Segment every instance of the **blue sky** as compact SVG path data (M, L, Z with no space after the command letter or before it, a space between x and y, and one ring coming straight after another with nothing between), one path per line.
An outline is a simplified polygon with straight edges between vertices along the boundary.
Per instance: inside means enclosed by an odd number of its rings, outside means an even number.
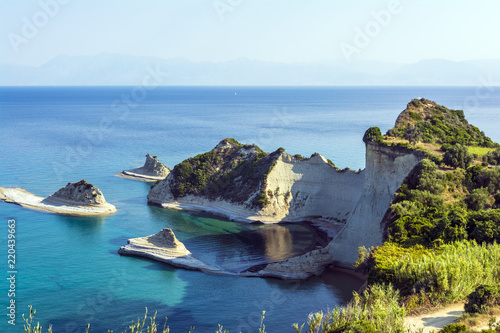
M175 58L181 57L197 61L225 61L240 58L279 62L303 62L324 61L332 63L346 62L346 44L355 47L356 53L347 46L351 60L380 61L395 63L412 63L424 59L442 58L455 61L500 58L500 19L500 0L465 1L435 0L369 0L134 0L43 0L37 1L15 0L2 0L0 4L0 63L39 65L61 54L72 55L89 55L108 53ZM360 44L358 35L371 28L369 39ZM34 24L36 19L39 26L34 33L26 28L26 24ZM383 24L377 21L375 13L385 13Z

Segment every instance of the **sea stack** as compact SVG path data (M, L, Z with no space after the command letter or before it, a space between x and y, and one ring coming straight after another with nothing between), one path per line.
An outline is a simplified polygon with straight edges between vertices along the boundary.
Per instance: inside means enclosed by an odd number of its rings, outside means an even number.
M64 187L60 189L50 196L45 199L44 202L51 202L66 203L76 205L96 205L107 204L107 203L101 191L96 187L89 183L84 180L80 180L79 182L73 183L69 183Z
M197 270L210 273L221 274L226 273L215 267L208 265L193 257L190 251L186 249L183 243L178 240L171 229L165 228L157 233L149 236L129 239L126 245L121 247L118 251L119 254L126 255L150 258L162 262L167 263L173 266L193 270Z
M147 154L145 164L141 167L129 170L125 170L115 176L117 176L147 182L154 182L166 178L170 173L170 169L158 160L157 156L152 156L149 154Z

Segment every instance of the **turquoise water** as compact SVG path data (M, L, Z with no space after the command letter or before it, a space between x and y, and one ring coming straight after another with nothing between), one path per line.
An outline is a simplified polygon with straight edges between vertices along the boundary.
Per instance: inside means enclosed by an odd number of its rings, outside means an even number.
M101 189L108 201L117 207L118 213L104 218L80 218L43 213L0 202L0 218L5 222L13 217L16 221L16 267L18 271L16 285L17 326L8 326L5 314L0 324L0 332L22 332L21 313L27 313L29 303L37 309L37 318L44 326L52 322L55 332L83 332L83 324L90 321L93 332L122 331L147 308L158 311L158 318L169 317L168 324L179 332L195 326L195 332L215 332L219 323L232 332L256 331L262 310L266 310L266 325L269 332L290 332L292 323L305 320L310 312L330 309L349 300L353 290L359 288L360 282L350 276L332 271L300 283L282 280L213 275L179 269L144 259L119 256L116 251L128 238L149 235L169 226L198 258L234 272L240 271L252 265L296 255L313 247L318 235L307 225L254 226L224 221L216 218L163 209L145 204L150 184L114 177L115 172L143 165L146 152L156 156L170 167L188 157L210 150L224 137L233 137L244 143L256 143L268 152L283 146L291 154L309 155L318 152L331 159L340 167L364 168L363 132L370 126L380 126L383 132L392 127L397 116L412 98L425 97L452 108L465 108L466 117L494 140L500 141L499 125L500 88L486 96L476 97L475 88L233 88L160 88L150 91L138 101L118 102L134 92L133 87L88 88L0 88L0 133L1 137L0 184L21 187L40 196L48 196L68 182L85 179ZM2 247L7 253L7 227L0 235ZM4 259L1 267L6 277L7 267ZM3 291L2 305L10 301Z

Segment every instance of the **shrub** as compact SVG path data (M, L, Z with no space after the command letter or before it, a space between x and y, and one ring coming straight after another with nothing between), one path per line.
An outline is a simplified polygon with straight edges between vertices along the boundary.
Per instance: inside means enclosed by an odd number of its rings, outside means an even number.
M375 329L373 324L365 320L358 320L356 321L347 323L345 326L334 331L332 332L347 333L378 333Z
M323 333L344 332L404 332L404 319L406 315L406 309L399 302L399 293L392 285L374 284L363 291L363 294L353 293L353 298L347 306L341 308L337 307L331 313L323 314L322 312L311 315L307 324L308 332L319 332ZM294 324L293 326L297 332L302 332L301 326Z
M383 142L383 137L381 131L379 127L370 127L365 133L363 137L363 140L365 143L372 142L379 144Z
M489 193L493 195L500 191L500 167L496 167L493 169L484 169L477 175L476 182L478 187L483 187L487 188Z
M439 331L442 333L467 333L468 331L468 329L466 325L462 324L447 324L449 325L445 325L442 330Z
M467 218L467 230L470 239L473 239L480 243L484 242L491 243L495 241L500 243L500 210L496 209L492 210L484 211L485 210L470 213Z
M419 121L422 120L422 116L420 114L413 112L410 111L409 114L411 119Z
M465 311L468 313L482 313L486 312L489 308L491 306L500 304L500 287L496 285L495 286L487 285L482 285L477 287L475 291L471 293L467 296L467 301L465 304Z
M423 159L410 173L405 180L405 184L407 184L409 190L416 189L423 191L427 191L433 194L443 193L444 189L443 182L442 183L443 178L442 174L438 172L438 168L436 164L428 159Z
M500 163L500 148L497 148L497 149L490 151L482 157L484 163L485 162L488 164L495 165L499 165Z
M405 248L392 243L387 243L376 249L373 255L375 264L369 275L368 283L390 283L400 290L402 296L408 296L414 294L425 294L432 303L447 303L460 300L464 298L482 284L498 285L500 281L500 244L485 244L479 245L474 241L462 241L444 245L433 250L418 246L411 248Z
M482 188L475 189L467 196L466 200L467 206L468 204L469 209L476 210L482 210L486 206L489 196L488 190L486 188L480 187Z
M448 165L455 168L461 167L459 168L467 169L473 160L473 156L468 151L467 147L460 144L456 144L449 148L446 152L443 157L443 162Z

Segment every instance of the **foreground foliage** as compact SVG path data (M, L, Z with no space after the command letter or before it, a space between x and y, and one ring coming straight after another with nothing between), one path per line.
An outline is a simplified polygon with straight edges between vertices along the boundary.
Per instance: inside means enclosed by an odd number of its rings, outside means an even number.
M481 285L498 285L500 281L500 245L495 243L478 245L475 241L463 241L443 245L434 249L428 249L421 246L417 246L406 248L394 243L387 243L373 251L367 260L372 260L372 269L369 275L368 283L391 283L399 290L409 308L413 308L427 301L434 305L445 304L463 299Z
M346 306L341 308L337 307L332 311L325 314L321 312L310 315L308 322L301 325L294 324L294 328L298 332L306 332L310 333L317 332L327 333L340 332L405 332L404 319L407 313L405 307L401 306L399 302L399 291L389 284L374 284L359 294L354 292L352 301ZM304 325L307 325L306 330L304 331Z
M468 313L482 313L486 312L489 308L493 306L500 305L500 286L496 285L482 285L478 287L477 286L476 290L467 296L467 302L465 305L465 311Z

